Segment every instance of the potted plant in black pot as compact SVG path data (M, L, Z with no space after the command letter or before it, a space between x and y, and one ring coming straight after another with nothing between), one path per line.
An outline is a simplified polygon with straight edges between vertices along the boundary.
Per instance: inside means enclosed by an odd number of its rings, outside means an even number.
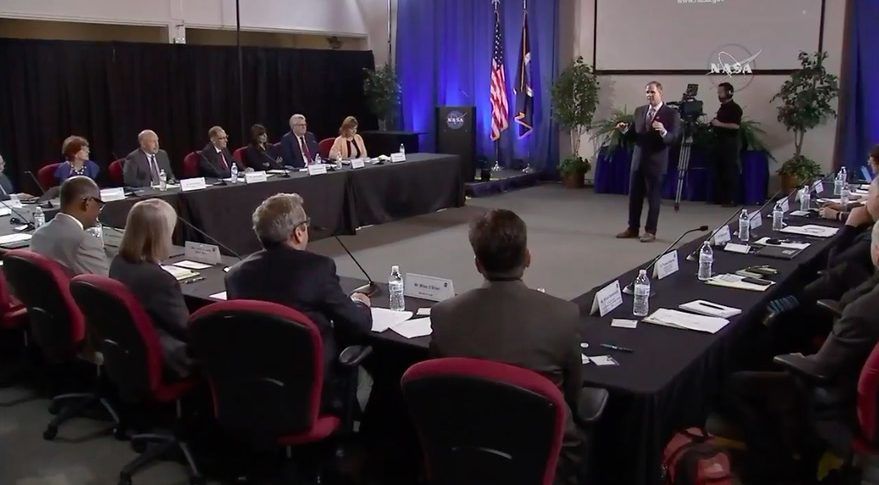
M378 119L379 128L382 132L387 130L389 124L393 124L400 103L401 89L394 70L388 63L378 69L364 69L366 76L364 83L364 91L369 109Z
M798 186L821 173L820 165L802 154L803 138L807 131L823 123L829 118L836 117L836 112L832 104L839 90L837 77L826 70L824 63L827 56L826 52L817 52L811 55L801 51L798 57L802 67L793 73L771 101L780 100L782 104L778 108L777 119L785 125L786 129L794 133L795 152L793 157L783 163L778 172L782 179L782 188L790 193Z
M561 73L553 86L551 90L553 118L557 120L562 128L569 130L571 142L571 154L559 163L558 169L566 187L584 187L584 177L590 168L590 163L579 154L581 138L589 130L598 102L599 82L591 66L585 63L582 57L578 57Z

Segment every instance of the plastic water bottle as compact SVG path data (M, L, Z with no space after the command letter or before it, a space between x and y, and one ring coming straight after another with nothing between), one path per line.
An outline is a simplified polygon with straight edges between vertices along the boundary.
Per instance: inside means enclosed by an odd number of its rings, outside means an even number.
M393 311L401 311L405 310L404 285L399 266L393 265L391 271L388 284L389 290L389 308Z
M772 217L772 227L773 231L781 231L784 225L783 222L784 213L783 209L781 205L781 201L778 201L775 205L773 210Z
M699 261L698 274L697 276L700 281L705 281L712 277L713 252L709 240L705 240L700 250Z
M161 169L159 173L159 190L162 191L166 191L167 187L167 175L163 168Z
M845 211L848 205L850 197L850 189L847 183L843 182L841 189L840 196L840 204L842 208L841 210Z
M800 199L800 211L809 211L811 204L810 193L810 189L808 185L807 185L802 188Z
M238 170L237 163L233 163L230 170L231 174L230 183L237 183L238 174Z
M650 282L645 269L641 269L634 283L634 294L633 315L641 317L648 316L649 311Z
M33 213L34 223L35 228L38 228L45 224L45 215L41 207L37 205Z
M401 143L399 149L399 153L405 155L405 148L404 144Z
M834 195L840 195L842 187L845 182L843 170L841 169L837 174L834 180Z
M847 183L848 179L847 174L847 170L845 166L841 166L840 171L842 177L842 181Z
M739 219L739 229L738 236L741 241L745 242L749 242L750 226L750 218L748 213L746 209L743 209Z
M323 162L323 161L319 153L316 153L314 159L314 164L322 164Z
M102 223L98 220L96 220L95 225L91 227L87 230L88 233L97 238L103 243L103 228Z

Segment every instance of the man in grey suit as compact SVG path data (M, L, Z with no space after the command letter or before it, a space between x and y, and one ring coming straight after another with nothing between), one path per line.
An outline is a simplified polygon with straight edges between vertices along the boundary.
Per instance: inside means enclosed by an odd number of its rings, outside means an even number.
M53 219L34 232L30 244L31 250L56 261L68 268L74 274L95 274L108 276L109 264L102 241L85 230L95 225L104 203L100 198L100 189L90 177L76 176L66 180L60 187L60 196L61 210Z
M125 185L131 187L148 187L159 184L160 171L165 170L166 179L170 180L174 178L168 155L165 151L159 148L159 138L153 130L143 130L138 136L139 148L133 151L127 155L123 164L123 177Z
M662 102L662 85L656 81L652 81L645 86L645 92L648 104L635 109L633 117L633 126L620 122L617 127L626 137L634 142L634 150L632 156L630 180L628 228L615 237L620 238L639 238L641 214L645 197L648 201L648 215L644 226L645 232L640 238L641 242L651 242L655 240L661 201L662 181L667 168L669 147L677 140L680 132L680 118L679 113Z
M582 438L572 419L571 409L577 410L582 386L579 323L579 308L574 304L528 288L521 279L531 261L525 223L512 211L495 209L479 217L471 223L469 237L475 256L476 268L486 279L483 286L439 303L431 308L432 334L430 348L431 354L441 357L469 357L502 362L533 370L547 377L561 389L570 408L566 414L565 436L557 474L557 483L576 483L577 467L581 457Z

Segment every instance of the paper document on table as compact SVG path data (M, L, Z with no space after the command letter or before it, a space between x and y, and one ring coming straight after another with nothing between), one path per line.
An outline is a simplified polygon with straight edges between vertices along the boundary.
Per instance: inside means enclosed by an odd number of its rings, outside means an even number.
M805 242L785 242L783 241L777 244L771 244L768 242L770 238L768 237L764 237L754 242L754 244L760 245L764 245L775 246L792 249L800 249L800 250L808 248L812 244Z
M708 316L726 318L737 315L741 313L741 309L740 309L702 300L696 300L679 305L679 308L685 310L695 313Z
M706 316L683 312L677 310L665 309L661 308L642 320L645 322L676 328L699 331L714 334L730 322L724 318Z
M391 330L399 334L408 339L430 335L432 332L430 317L427 318L422 318L409 320L392 327Z
M200 270L212 267L210 265L201 263L187 260L176 262L172 265L179 267L194 270Z
M23 233L14 233L11 234L0 236L0 244L5 244L22 241L30 240L33 236L31 234Z
M170 265L163 265L162 268L173 276L179 281L181 281L193 277L198 276L199 274L191 270Z
M7 216L11 215L11 209L7 207L3 207L1 208L0 209L0 216Z
M743 281L744 277L733 274L720 274L709 279L705 282L711 285L746 290L762 292L773 285L760 285Z
M227 295L226 290L222 292L210 295L209 298L215 299L218 300L223 300L223 301L227 300Z
M406 321L412 317L412 312L404 311L401 312L383 308L373 307L371 308L372 318L372 331L377 332L382 332L399 324Z
M828 238L833 236L837 233L839 229L834 227L830 227L808 224L809 225L797 226L787 226L780 231L786 233L803 235L824 238Z

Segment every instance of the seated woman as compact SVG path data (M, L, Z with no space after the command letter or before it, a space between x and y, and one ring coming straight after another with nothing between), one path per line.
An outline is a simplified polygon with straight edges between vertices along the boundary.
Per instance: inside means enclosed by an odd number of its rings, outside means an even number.
M354 116L347 116L344 120L339 130L340 136L335 139L329 153L330 159L349 159L364 158L368 157L364 142L361 136L357 132L358 122Z
M268 142L266 128L260 124L255 124L250 128L251 140L244 153L243 161L246 167L258 171L274 169L283 169L283 161L274 146Z
M54 177L59 185L72 176L76 176L83 175L95 180L100 170L96 163L88 159L89 153L89 145L87 139L77 136L70 136L62 143L62 152L66 162L60 164L54 173Z
M189 374L191 363L186 347L189 312L179 284L174 276L162 269L161 262L169 256L172 244L172 235L177 219L174 209L166 202L160 199L149 199L134 204L128 214L125 229L119 248L119 254L113 259L108 276L125 284L140 302L152 319L158 334L163 353L165 369L173 375L184 377Z

